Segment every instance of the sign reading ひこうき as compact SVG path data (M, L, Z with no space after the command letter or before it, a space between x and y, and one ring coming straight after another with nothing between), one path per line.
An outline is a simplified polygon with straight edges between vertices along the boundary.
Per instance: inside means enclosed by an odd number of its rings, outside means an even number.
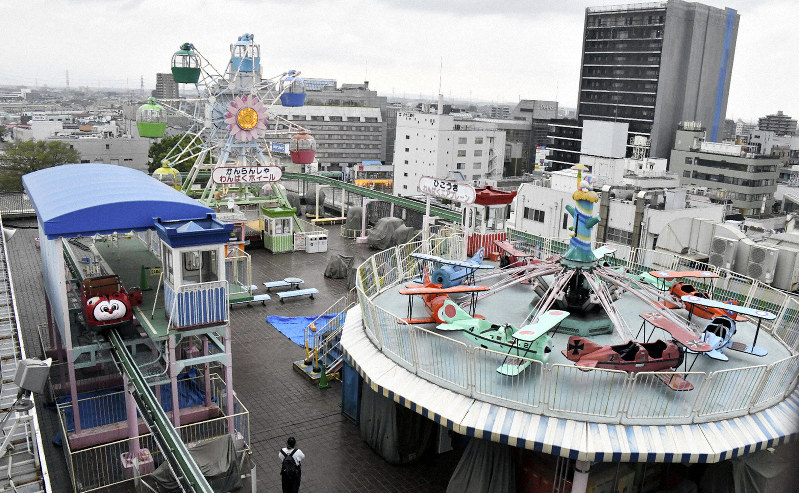
M476 191L472 186L465 183L424 176L419 179L418 190L424 194L465 204L473 204L476 198Z
M273 182L279 181L282 177L282 170L276 166L241 166L237 167L217 167L212 172L212 179L214 183L221 184L229 184Z

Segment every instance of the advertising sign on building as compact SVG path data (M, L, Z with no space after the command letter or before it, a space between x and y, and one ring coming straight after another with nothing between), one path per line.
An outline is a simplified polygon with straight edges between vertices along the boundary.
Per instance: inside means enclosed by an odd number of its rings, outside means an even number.
M217 167L212 172L212 179L214 183L226 185L233 184L260 183L267 182L278 182L282 177L282 171L279 167L273 166L243 166L239 167Z
M282 143L270 142L269 145L270 150L273 152L285 154L289 154L288 144L286 143Z
M461 203L465 205L474 203L476 196L476 191L472 186L464 183L424 176L419 179L418 190L427 195Z

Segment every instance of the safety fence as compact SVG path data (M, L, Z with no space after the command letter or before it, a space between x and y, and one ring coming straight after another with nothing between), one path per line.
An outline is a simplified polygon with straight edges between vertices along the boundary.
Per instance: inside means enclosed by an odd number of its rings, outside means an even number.
M420 377L462 394L511 408L545 414L614 423L666 422L676 424L712 421L759 411L784 399L796 386L799 373L799 356L796 352L796 311L799 307L793 299L754 281L746 283L738 276L723 284L725 292L736 295L743 305L761 307L782 300L782 305L775 305L778 320L793 325L788 329L778 324L764 324L762 329L786 344L792 355L769 364L707 372L646 372L632 373L603 369L586 369L570 365L542 363L536 360L514 357L519 362L530 363L518 376L505 376L496 371L509 355L469 345L424 328L406 324L374 302L376 296L402 282L420 277L420 263L410 253L427 250L432 254L448 258L459 258L463 247L462 237L454 236L444 237L434 236L427 245L417 242L388 249L374 255L357 268L356 289L360 303L365 332L375 346L396 363ZM567 247L565 242L542 238L511 230L507 235L517 247L545 258L562 253ZM629 267L633 273L665 268L633 264L625 257L614 257L611 262ZM683 259L676 259L669 266L670 270L699 268ZM736 290L742 287L749 288L743 293Z
M134 470L121 459L131 451L131 440L138 440L139 449L150 453L139 454L139 477L148 475L164 461L161 452L151 433L147 433L133 439L127 438L91 447L74 450L70 447L66 414L63 407L59 406L60 429L67 466L75 491L92 491L112 487L133 487ZM217 408L220 416L176 428L184 443L191 444L229 434L229 418L233 418L237 440L242 447L239 453L249 453L250 434L249 411L235 396L234 415L225 416L221 407ZM211 401L223 402L226 390L223 380L215 375L211 375Z

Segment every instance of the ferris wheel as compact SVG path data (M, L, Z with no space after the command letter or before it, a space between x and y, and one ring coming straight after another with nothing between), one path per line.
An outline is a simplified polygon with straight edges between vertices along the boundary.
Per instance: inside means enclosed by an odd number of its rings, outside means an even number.
M230 60L222 73L191 43L184 43L172 58L172 74L182 93L178 99L150 100L137 111L137 125L141 136L158 138L164 135L167 114L184 118L191 124L186 137L170 151L154 177L184 191L212 207L231 203L258 204L262 185L266 182L275 182L282 174L276 166L287 154L295 164L311 164L315 158L316 143L305 128L273 113L270 109L279 102L283 106L303 106L306 96L304 82L299 72L292 70L267 78L262 76L259 45L254 42L254 34L244 34L230 45ZM191 170L182 182L173 167L184 162L192 162Z

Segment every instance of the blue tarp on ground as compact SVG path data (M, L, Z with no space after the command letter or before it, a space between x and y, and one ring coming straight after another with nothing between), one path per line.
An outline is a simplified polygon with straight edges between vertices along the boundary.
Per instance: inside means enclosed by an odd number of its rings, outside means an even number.
M272 325L280 332L287 337L293 342L304 347L304 329L311 323L315 321L317 329L326 331L335 330L339 325L343 323L345 315L337 313L333 313L315 317L292 317L268 316L266 321ZM330 321L339 316L339 322L331 324Z
M88 429L127 420L125 400L122 387L78 394L81 429ZM178 376L179 405L181 409L205 404L205 392L202 386L203 382L196 378L200 375L197 369L192 368ZM172 411L171 384L160 385L161 393L161 405L165 412ZM66 405L63 409L67 424L67 429L70 433L75 430L73 408ZM70 396L62 396L57 399L57 404L61 406L71 402ZM63 443L60 431L53 440L54 445L59 446Z

